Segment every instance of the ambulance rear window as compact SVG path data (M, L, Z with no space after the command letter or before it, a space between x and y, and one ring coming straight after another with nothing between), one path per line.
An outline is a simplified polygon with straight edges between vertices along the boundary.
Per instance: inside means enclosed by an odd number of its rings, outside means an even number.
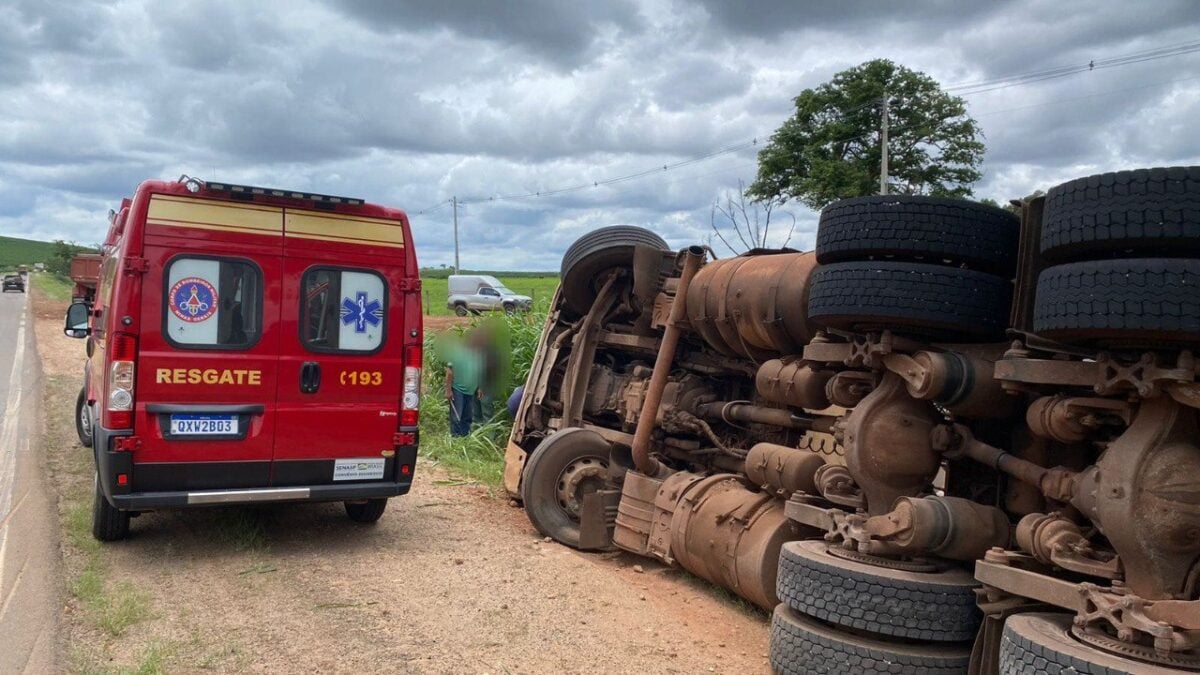
M246 349L257 342L262 331L262 273L256 266L244 260L212 257L177 257L167 265L164 298L164 335L172 345L183 348Z
M372 271L320 267L309 269L303 276L300 332L301 341L308 350L319 352L372 353L382 348L386 333L387 300L385 283L382 277Z

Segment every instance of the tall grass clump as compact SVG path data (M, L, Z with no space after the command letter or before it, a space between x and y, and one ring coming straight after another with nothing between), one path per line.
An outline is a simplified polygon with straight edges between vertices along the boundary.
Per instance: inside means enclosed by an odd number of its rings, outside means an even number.
M506 406L507 399L514 389L523 384L528 375L550 304L549 299L538 302L532 312L490 317L476 317L467 325L447 329L454 337L461 338L469 331L481 328L485 322L493 322L484 329L501 331L509 359L492 406L493 413L489 419L477 420L470 435L460 438L451 437L449 431L449 404L445 397L445 363L439 358L436 342L438 335L426 334L424 349L424 376L420 423L420 454L441 462L470 479L493 485L501 483L503 472L503 457L512 425Z

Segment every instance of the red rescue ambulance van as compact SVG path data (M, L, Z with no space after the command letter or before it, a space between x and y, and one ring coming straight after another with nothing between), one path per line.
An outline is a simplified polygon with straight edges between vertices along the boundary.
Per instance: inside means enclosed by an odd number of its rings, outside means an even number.
M406 215L402 211L346 198L184 179L177 182L145 181L113 216L94 302L71 304L64 332L89 339L85 389L97 472L92 533L103 542L127 536L130 515L153 509L267 502L343 501L352 520L372 523L382 515L387 499L409 491L416 460L422 336L418 267Z

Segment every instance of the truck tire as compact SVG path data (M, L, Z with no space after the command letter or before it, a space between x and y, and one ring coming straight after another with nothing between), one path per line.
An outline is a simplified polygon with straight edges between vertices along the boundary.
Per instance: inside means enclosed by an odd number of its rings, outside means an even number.
M124 539L129 535L130 514L117 509L110 504L103 494L100 485L98 475L94 482L93 523L92 533L95 539L102 542L111 542Z
M777 588L779 599L794 610L827 622L856 630L897 638L939 642L956 642L972 640L981 618L974 591L978 584L968 572L958 569L935 573L922 573L883 568L830 555L825 541L796 541L785 544L781 552Z
M1000 675L1045 675L1049 674L1108 675L1159 675L1178 674L1185 671L1161 667L1107 653L1076 640L1070 633L1072 616L1064 614L1027 613L1010 616L1005 623L1001 639L998 671Z
M464 317L468 315L469 311L466 305L461 303L456 303L454 306L454 311L456 315L460 317Z
M859 261L879 257L934 263L962 264L971 269L1009 277L1014 274L1019 236L1019 218L1003 209L967 200L932 197L896 195L859 197L833 202L821 212L816 243L817 260L821 263Z
M1143 169L1106 173L1073 180L1054 187L1047 193L1042 223L1041 246L1043 257L1052 262L1066 262L1110 257L1115 253L1122 257L1153 255L1187 256L1200 254L1200 166Z
M610 446L598 433L580 428L568 428L557 432L540 442L528 458L522 472L521 491L523 506L531 522L540 533L573 548L579 548L580 526L577 513L582 504L582 495L601 487L607 474ZM585 477L580 479L567 495L562 494L565 481L564 476L570 472L576 472Z
M837 263L819 266L811 277L808 307L809 319L827 327L851 330L889 328L936 339L993 340L1002 337L1009 318L1012 289L1009 280L989 274L970 270L917 263L883 261Z
M503 303L503 309L504 313L510 315L515 313L516 309L515 304L511 303Z
M1042 271L1038 279L1033 322L1035 332L1057 340L1107 343L1195 344L1200 342L1200 259L1119 259L1071 263L1048 268Z
M625 225L616 225L597 229L582 236L568 248L561 263L560 274L563 301L568 308L581 315L586 314L594 301L606 271L619 267L632 267L635 245L644 245L668 251L668 245L660 236L643 228Z
M800 614L781 604L774 610L771 627L769 655L772 671L786 675L865 675L888 674L919 675L957 675L967 673L970 657L970 644L940 644L896 643L843 632Z
M75 409L75 423L78 436L81 444L85 447L92 447L93 442L92 429L92 414L87 402L86 388L81 388L77 398Z

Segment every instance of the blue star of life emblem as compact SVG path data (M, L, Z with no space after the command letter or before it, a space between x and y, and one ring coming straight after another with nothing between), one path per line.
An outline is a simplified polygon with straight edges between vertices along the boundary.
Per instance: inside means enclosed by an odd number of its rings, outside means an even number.
M378 327L382 319L382 305L378 299L369 300L367 292L359 291L353 300L348 297L343 298L340 314L343 325L354 324L354 332L359 333L367 333L367 323L374 327Z

